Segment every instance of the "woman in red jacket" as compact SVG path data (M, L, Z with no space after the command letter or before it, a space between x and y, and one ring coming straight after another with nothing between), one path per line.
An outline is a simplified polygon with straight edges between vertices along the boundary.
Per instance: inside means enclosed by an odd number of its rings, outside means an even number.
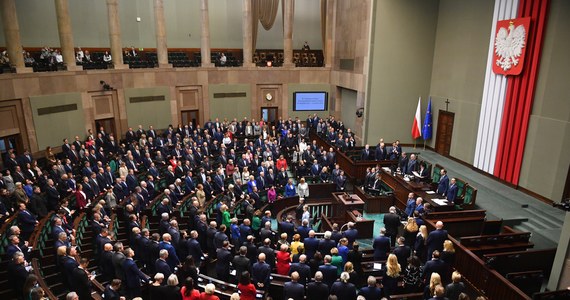
M76 201L76 205L78 210L81 211L86 207L88 203L86 198L86 194L82 191L84 189L83 188L82 184L77 184L77 189L75 193Z
M289 272L290 266L290 254L288 251L288 245L284 244L283 243L280 247L280 251L277 252L276 259L276 265L277 273L281 275L287 276Z
M276 165L276 169L279 170L281 170L283 167L286 171L288 167L287 165L287 162L283 155L279 155L281 156L277 159Z
M237 287L240 292L240 300L255 300L256 298L256 290L255 286L251 283L250 276L249 272L246 271L241 274L241 277L239 283Z

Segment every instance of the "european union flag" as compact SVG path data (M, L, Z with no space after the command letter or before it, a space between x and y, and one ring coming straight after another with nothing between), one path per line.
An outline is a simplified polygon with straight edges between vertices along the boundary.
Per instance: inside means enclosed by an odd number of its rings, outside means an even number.
M424 140L427 140L432 138L432 122L431 103L431 98L430 96L429 100L423 127L422 131L422 135Z

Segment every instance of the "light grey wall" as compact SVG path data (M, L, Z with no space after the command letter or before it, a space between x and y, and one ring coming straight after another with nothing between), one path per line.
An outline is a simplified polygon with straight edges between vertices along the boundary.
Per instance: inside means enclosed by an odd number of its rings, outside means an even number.
M356 125L355 119L356 121L357 99L357 92L349 89L341 88L340 91L341 113L340 118L344 123L346 128L351 128L353 131Z
M373 51L371 57L370 73L366 127L364 143L375 143L381 137L388 141L399 139L402 143L413 143L411 136L411 127L419 95L424 99L422 111L427 106L425 100L429 93L438 15L438 0L421 1L402 1L378 0L375 6L375 22L372 35L373 41Z
M26 47L40 47L46 45L59 48L59 40L54 2L50 0L16 0L16 4L20 27L22 44ZM82 47L109 47L107 7L105 0L69 0L69 8L75 45ZM199 48L201 28L200 9L200 0L168 0L164 2L168 48ZM123 0L118 3L123 46L128 47L132 45L138 48L156 48L153 0ZM209 7L211 48L242 48L243 41L242 28L242 2L237 0L209 0ZM312 49L322 49L322 42L320 24L320 1L311 0L309 1L296 1L294 22L293 45L294 49L300 49L304 41L308 41ZM258 33L258 49L283 49L283 23L280 4L275 23L271 31L265 31L260 23ZM0 47L5 45L3 28L0 21ZM138 17L142 18L140 22L136 22Z
M433 137L427 144L433 147L435 146L439 109L446 109L445 100L450 99L449 111L454 112L455 116L450 155L469 163L473 163L479 116L480 112L487 60L494 5L494 0L468 1L440 0L431 79L430 93L432 97ZM422 122L425 115L425 109L427 105L427 98L423 98Z
M241 121L245 117L251 118L251 86L248 84L218 84L214 85L209 85L208 91L209 91L209 101L210 114L209 118L213 119L218 118L221 120L227 119L232 120L236 118ZM240 93L245 91L246 95L243 97L219 98L214 98L214 93ZM207 122L205 119L203 123Z
M570 90L567 85L570 77L570 60L567 50L570 46L570 2L562 0L552 0L545 35L533 106L530 119L521 172L519 185L559 203L561 199L570 162L570 156L567 151L570 147L570 106L568 102L570 98Z
M167 128L170 123L171 125L170 91L169 87L153 87L151 88L130 88L124 90L125 105L127 114L128 124L129 127L137 128L139 125L143 125L144 128L148 128L151 124L155 128ZM159 101L131 103L130 100L131 97L144 97L146 96L164 96L165 100Z

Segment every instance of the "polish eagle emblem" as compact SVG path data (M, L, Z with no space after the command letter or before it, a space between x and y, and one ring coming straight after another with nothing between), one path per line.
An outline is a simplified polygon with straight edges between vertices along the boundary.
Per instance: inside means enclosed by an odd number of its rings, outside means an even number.
M522 23L519 19L499 21L497 25L498 30L497 31L494 43L494 62L493 69L495 73L507 75L518 75L522 70L526 43L527 41L528 25L530 22L530 18L524 18Z

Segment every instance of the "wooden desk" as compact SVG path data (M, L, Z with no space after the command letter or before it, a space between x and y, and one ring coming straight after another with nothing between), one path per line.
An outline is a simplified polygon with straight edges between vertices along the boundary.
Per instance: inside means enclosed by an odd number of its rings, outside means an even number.
M365 204L365 211L368 213L385 213L389 211L389 207L394 206L395 199L393 194L387 195L381 195L375 196L368 194L359 186L355 186L354 190L355 194L364 200Z
M400 175L392 175L392 173L381 169L381 180L393 188L396 206L401 209L405 209L409 193L414 193L418 197L422 197L425 203L429 203L433 207L434 211L447 211L455 209L454 205L440 205L432 200L432 196L425 192L431 190L431 185L421 182L407 181Z
M338 212L350 210L348 211L356 210L363 211L365 203L358 195L354 194L349 194L348 196L343 192L333 192L332 195L338 209L335 211L337 216L340 213Z

